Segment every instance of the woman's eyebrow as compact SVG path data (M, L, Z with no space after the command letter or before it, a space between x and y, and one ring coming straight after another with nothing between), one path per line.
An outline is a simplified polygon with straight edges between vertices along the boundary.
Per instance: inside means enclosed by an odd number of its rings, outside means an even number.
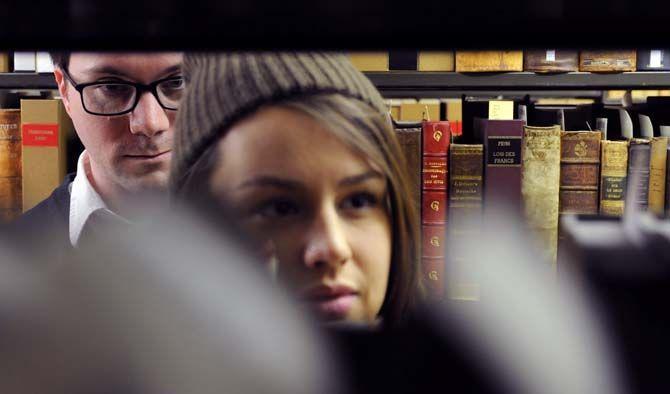
M246 180L237 186L237 189L241 189L253 187L272 187L289 190L296 190L304 188L301 183L295 180L288 179L275 176L261 175L263 176L257 176Z
M338 183L339 186L348 186L362 183L370 179L384 179L384 177L381 173L377 171L372 170L365 173L357 175L346 177L340 180Z

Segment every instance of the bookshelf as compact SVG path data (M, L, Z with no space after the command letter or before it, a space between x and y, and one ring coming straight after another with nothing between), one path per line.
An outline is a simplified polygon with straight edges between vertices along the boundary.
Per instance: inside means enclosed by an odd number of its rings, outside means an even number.
M56 89L57 87L53 74L49 73L44 73L40 74L36 73L0 73L0 89L28 89L43 90Z
M388 72L365 72L371 81L384 93L401 92L405 95L438 93L442 91L495 91L504 90L561 91L570 90L583 91L641 89L670 88L670 72L631 72L612 74L577 72L557 74L537 74L529 72L520 72L473 74L445 72L390 71ZM52 74L24 73L0 73L0 89L56 89L56 84Z
M530 72L486 73L469 74L449 72L390 71L388 72L365 72L369 79L374 83L384 96L389 98L415 96L429 97L456 91L590 91L593 95L594 91L607 90L670 88L670 72L630 72L611 74L576 72L556 74L538 74Z

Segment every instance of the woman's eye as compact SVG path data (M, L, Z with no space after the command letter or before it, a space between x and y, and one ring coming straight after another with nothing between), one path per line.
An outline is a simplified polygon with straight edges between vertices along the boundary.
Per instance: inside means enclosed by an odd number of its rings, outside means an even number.
M185 88L184 87L184 82L183 78L178 78L180 79L174 79L165 81L161 86L165 89L172 90L176 90Z
M370 193L357 193L350 196L345 199L342 204L342 208L347 209L359 209L363 208L376 206L378 201L377 197Z
M256 210L257 213L264 217L271 218L280 218L292 215L295 215L299 213L299 209L298 205L294 202L289 200L281 199L277 199L275 200L271 200L261 204Z

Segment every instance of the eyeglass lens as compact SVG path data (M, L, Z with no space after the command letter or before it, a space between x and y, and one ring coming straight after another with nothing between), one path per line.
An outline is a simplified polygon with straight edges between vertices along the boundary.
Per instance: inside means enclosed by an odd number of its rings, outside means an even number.
M110 82L108 83L98 84L86 86L82 91L83 102L86 110L98 114L116 114L128 111L132 109L136 103L137 87L127 84ZM163 81L156 86L157 99L164 108L174 110L178 109L179 103L183 93L183 80L179 79Z

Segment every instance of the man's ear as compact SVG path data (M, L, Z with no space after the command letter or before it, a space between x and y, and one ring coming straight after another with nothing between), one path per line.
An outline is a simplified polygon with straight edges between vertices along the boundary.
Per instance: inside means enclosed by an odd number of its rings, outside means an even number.
M63 70L59 67L54 67L54 75L57 85L59 93L67 113L70 114L70 106L69 97L67 96L68 86L68 80L64 77Z

